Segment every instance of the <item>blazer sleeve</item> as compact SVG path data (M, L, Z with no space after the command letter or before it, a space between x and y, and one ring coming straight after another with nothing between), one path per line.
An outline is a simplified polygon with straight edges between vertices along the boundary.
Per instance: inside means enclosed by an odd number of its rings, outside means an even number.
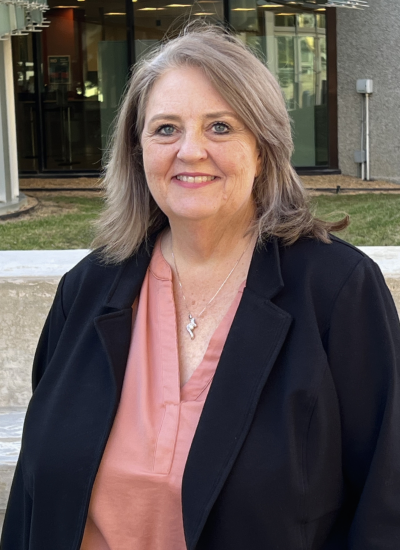
M32 499L29 493L24 479L23 462L20 454L14 475L7 506L0 544L0 550L28 550L32 508ZM65 277L64 275L59 284L55 298L42 331L34 358L32 378L33 392L35 390L53 354L65 322L62 294Z
M64 275L59 283L53 303L48 315L40 337L33 361L32 378L32 390L35 390L53 354L56 347L66 319L63 302L63 291L66 275Z
M349 535L348 550L398 550L400 546L400 325L395 305L378 266L370 258L364 257L353 270L338 294L333 307L328 335L328 357L338 396L342 424L343 470L351 507L354 512Z

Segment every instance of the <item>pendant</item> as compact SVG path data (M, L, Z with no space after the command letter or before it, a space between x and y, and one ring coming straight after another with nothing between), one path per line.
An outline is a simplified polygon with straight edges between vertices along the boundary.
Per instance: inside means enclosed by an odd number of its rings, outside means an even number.
M192 340L193 340L195 336L193 331L197 326L196 322L194 318L191 314L189 314L189 318L190 322L187 324L186 328Z

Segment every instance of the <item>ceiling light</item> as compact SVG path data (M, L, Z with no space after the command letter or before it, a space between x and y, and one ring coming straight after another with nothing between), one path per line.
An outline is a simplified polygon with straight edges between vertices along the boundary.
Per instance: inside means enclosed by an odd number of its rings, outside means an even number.
M171 4L169 5L165 6L171 8L188 7L192 7L192 4Z
M200 13L196 13L193 15L198 16L209 16L214 15L214 12L198 12Z
M164 8L150 7L146 7L144 8L140 8L136 11L158 11L166 9Z
M106 16L117 16L126 15L126 13L124 12L110 12L103 14Z
M240 11L242 12L255 11L255 8L235 8L231 10L234 11Z

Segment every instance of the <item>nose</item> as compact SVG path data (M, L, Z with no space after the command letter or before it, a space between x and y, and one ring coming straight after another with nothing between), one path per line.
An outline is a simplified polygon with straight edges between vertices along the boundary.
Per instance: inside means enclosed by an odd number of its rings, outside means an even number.
M191 130L185 132L182 136L180 143L179 150L177 154L177 158L183 162L188 163L192 163L197 161L207 159L207 152L205 139L201 132L195 130Z

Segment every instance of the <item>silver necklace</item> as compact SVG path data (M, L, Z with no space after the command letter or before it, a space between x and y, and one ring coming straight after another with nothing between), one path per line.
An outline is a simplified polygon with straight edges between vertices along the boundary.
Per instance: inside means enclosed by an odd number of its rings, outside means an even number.
M179 272L177 266L172 244L171 245L171 252L180 288L187 313L189 318L189 323L185 326L192 340L195 338L194 330L198 325L196 319L200 318L207 308L214 300L222 289L230 277L233 273L240 261L250 245L251 239L248 244L238 259L229 273L216 292L196 317L191 314L187 305L186 298L183 291L183 287L180 278Z

